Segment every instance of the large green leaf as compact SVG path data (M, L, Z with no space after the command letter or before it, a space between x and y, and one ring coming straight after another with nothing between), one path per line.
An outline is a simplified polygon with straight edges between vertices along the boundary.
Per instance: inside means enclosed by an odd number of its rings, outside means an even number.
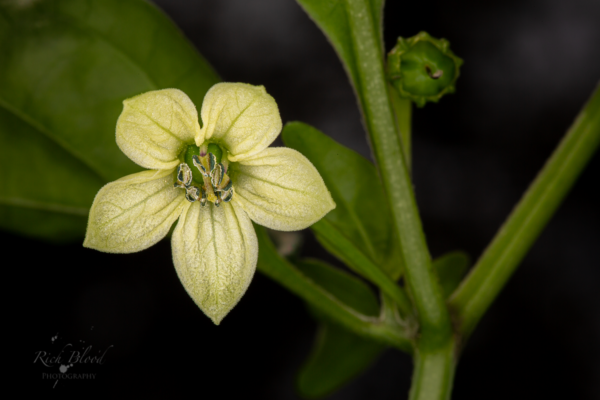
M2 177L0 185L0 228L53 239L83 235L89 207L101 185L141 169L120 152L115 141L115 126L124 99L146 91L172 87L182 89L199 107L205 93L219 78L168 18L148 2L141 0L63 0L26 2L8 0L0 3L0 162ZM25 221L37 222L26 226Z
M346 3L344 0L296 0L326 35L336 51L349 75L353 85L362 103L362 95L360 91L358 68L356 62L355 50L352 41L350 27L347 14ZM383 18L382 13L385 0L367 0L373 21L379 35L380 48L383 55L382 31L383 25Z
M330 212L320 221L313 226L319 240L333 254L339 257L351 267L356 258L344 258L344 248L335 247L336 241L326 235L330 233L344 237L349 241L376 265L380 266L392 279L397 279L401 273L399 249L395 244L395 235L390 223L391 217L377 172L373 164L355 152L341 145L314 128L302 123L288 123L284 128L282 137L286 145L299 151L310 160L322 176L336 203L336 209Z
M78 236L85 230L87 213L95 194L103 184L103 180L92 171L84 166L59 145L48 138L39 134L32 126L23 123L21 119L0 107L0 170L2 174L0 181L0 225L6 228L11 228L20 233L38 237L47 237L54 240L68 240Z

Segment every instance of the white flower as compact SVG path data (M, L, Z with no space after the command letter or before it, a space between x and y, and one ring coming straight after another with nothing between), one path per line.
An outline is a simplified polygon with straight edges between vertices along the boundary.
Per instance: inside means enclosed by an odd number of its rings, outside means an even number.
M84 246L110 253L132 253L148 248L166 236L172 224L179 218L172 236L173 261L178 275L186 290L201 309L216 325L235 306L247 289L256 268L258 249L257 238L251 221L276 230L287 231L304 229L320 219L336 206L317 170L301 153L288 148L267 148L280 133L282 125L276 103L263 87L237 83L223 83L213 86L207 93L202 104L201 115L204 126L200 129L196 108L186 94L174 88L149 92L124 101L124 109L117 123L116 138L118 146L130 159L149 170L124 177L103 187L98 193L91 208Z

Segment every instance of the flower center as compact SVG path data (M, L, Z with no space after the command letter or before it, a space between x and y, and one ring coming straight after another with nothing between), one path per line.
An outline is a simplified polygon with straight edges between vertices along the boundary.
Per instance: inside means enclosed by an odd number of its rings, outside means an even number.
M218 207L221 202L230 202L233 196L233 189L232 182L227 174L229 163L225 153L217 144L205 144L200 147L193 145L188 146L183 156L183 162L178 166L176 176L176 182L173 187L184 189L186 198L190 202L200 201L201 206L205 206L208 200L213 203Z

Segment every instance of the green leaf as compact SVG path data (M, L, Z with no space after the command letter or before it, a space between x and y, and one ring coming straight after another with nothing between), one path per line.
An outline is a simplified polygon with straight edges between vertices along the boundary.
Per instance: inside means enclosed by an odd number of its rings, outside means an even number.
M295 264L301 272L330 293L343 303L364 315L375 316L379 316L379 304L375 295L368 285L356 278L341 270L331 266L322 261L313 259L297 261Z
M467 253L460 251L453 251L438 258L433 261L433 267L438 277L444 297L448 298L458 286L469 268L470 262L470 258Z
M329 323L322 323L319 327L312 352L299 373L297 383L298 389L303 396L309 398L321 398L339 388L370 366L386 347L382 344L366 340L343 328Z
M391 217L379 178L373 164L355 152L341 145L316 129L306 124L296 122L285 125L282 135L285 144L290 147L299 151L311 161L323 178L337 206L320 221L313 226L319 240L332 254L336 255L351 267L355 259L344 257L344 248L335 247L335 241L331 238L323 236L328 232L343 236L375 264L379 266L393 279L398 279L402 270L399 254L399 249L395 244L395 236L391 223ZM320 226L330 224L334 229L321 229ZM354 267L354 271L360 272Z
M359 83L359 75L355 52L351 37L350 25L348 19L346 4L345 0L296 0L326 35L342 61L351 79L353 85L362 103L362 95ZM381 52L383 55L382 32L382 13L385 0L367 0L373 21L378 33Z
M11 229L19 233L41 238L46 237L54 241L65 241L74 239L85 232L88 210L98 189L103 185L103 180L79 162L60 146L46 137L41 135L32 127L5 109L0 108L0 170L3 176L0 182L0 226Z
M298 388L303 396L311 398L320 397L336 389L351 379L371 364L385 347L380 343L367 340L339 326L323 319L318 330L313 350L306 363L301 370L298 377ZM377 316L380 312L378 302L373 292L365 283L354 277L319 260L302 260L295 263L298 269L307 277L348 306L365 315ZM312 306L311 311L322 319L321 313Z
M125 99L150 90L165 88L178 88L187 93L197 106L201 104L204 94L219 79L210 67L166 16L148 2L140 0L65 0L26 2L8 0L0 3L0 139L0 156L3 178L0 184L0 228L51 239L83 236L89 208L96 193L104 183L141 170L120 151L115 142L115 125ZM25 227L25 220L34 222Z

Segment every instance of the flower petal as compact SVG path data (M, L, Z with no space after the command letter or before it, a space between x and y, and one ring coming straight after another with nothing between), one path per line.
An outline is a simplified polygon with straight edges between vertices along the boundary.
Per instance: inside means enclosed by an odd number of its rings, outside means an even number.
M142 167L152 169L170 169L176 167L179 162L177 158L185 145L193 143L196 137L201 137L197 111L193 103L185 93L177 89L165 89L163 90L151 91L124 101L124 108L117 122L116 135L116 140L119 147L128 157Z
M91 207L84 246L109 253L130 253L140 251L149 247L165 237L173 223L189 203L185 201L184 190L173 188L174 170L164 170L160 171L145 171L127 176L104 186L97 194Z
M281 131L282 123L276 102L266 91L263 86L255 86L239 83L220 83L213 86L207 93L202 104L201 115L203 123L202 131L205 135L195 139L198 146L205 140L210 140L223 145L229 152L229 161L239 161L258 153L269 146Z
M202 311L218 325L228 312L235 306L246 291L255 271L258 253L258 242L252 223L243 210L227 203L217 207L210 203L203 208L197 201L184 211L174 231L172 238L173 261L178 275L185 289Z
M268 148L259 154L236 164L231 164L230 176L234 184L234 194L232 202L238 202L254 222L279 231L290 231L304 229L321 219L326 213L335 208L335 204L321 177L316 169L307 158L295 150L287 148Z

